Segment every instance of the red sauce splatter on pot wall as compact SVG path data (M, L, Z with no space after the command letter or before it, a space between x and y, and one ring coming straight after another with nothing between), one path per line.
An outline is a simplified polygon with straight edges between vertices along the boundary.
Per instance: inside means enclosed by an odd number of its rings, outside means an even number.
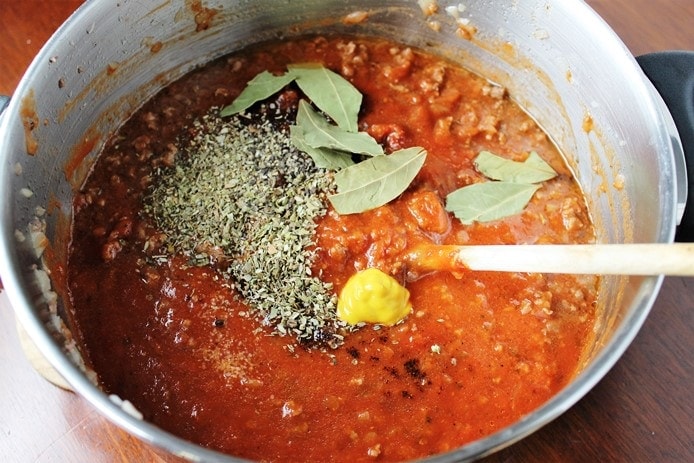
M82 139L82 142L75 146L64 166L64 173L67 180L70 181L76 178L75 175L83 165L83 163L89 154L93 152L98 143L101 139L99 135L93 131L88 131Z
M196 24L196 33L207 29L211 26L211 22L218 12L217 10L209 8L203 7L201 0L193 0L188 5L194 15L194 19Z
M25 97L21 98L20 115L24 130L25 138L25 148L28 155L35 155L38 150L38 143L33 132L39 126L39 119L36 113L36 103L33 90L30 90Z

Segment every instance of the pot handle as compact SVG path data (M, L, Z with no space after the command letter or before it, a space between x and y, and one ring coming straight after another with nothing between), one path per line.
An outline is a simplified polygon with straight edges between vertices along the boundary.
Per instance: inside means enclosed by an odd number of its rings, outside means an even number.
M684 213L677 230L676 241L694 242L694 175L694 51L665 51L646 54L635 58L646 75L660 94L668 108L673 118L682 143L683 158L686 166L684 173L677 174L687 177L682 180L685 186L686 201Z

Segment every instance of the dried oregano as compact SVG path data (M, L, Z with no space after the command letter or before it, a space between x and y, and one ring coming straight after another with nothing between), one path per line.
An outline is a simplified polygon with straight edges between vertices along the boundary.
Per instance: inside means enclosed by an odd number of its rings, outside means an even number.
M326 195L334 189L334 176L316 167L310 157L298 151L291 142L286 123L276 123L282 115L263 116L252 121L240 115L222 119L213 111L195 124L195 136L181 150L175 167L161 169L156 173L152 190L146 199L145 210L153 219L156 226L166 234L168 247L201 263L209 263L213 257L219 266L221 250L223 272L263 324L273 327L276 333L289 335L304 343L339 345L342 339L339 332L346 326L335 317L336 297L331 285L312 275L311 268L318 254L313 250L316 219L326 214Z

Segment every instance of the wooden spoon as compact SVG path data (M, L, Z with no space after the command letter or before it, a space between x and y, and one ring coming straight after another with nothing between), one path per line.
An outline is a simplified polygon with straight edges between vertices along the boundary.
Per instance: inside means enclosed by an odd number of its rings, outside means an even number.
M414 270L423 271L443 270L453 272L467 270L540 273L643 275L665 275L694 276L694 243L656 244L643 244L530 245L421 245L407 255L407 262Z

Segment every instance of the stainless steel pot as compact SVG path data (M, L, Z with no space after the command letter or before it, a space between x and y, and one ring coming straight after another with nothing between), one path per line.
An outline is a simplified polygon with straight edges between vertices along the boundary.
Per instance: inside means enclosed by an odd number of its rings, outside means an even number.
M248 0L168 1L103 0L87 2L60 28L32 63L0 121L0 186L4 198L0 223L0 275L18 318L40 350L72 387L104 415L136 436L192 461L238 461L191 444L135 417L96 387L82 369L79 354L61 328L59 315L65 313L62 282L73 191L80 185L108 136L145 101L166 84L209 60L257 41L300 34L329 31L382 36L441 54L507 87L520 104L544 127L566 156L586 194L602 242L672 242L686 201L686 170L680 140L671 116L633 57L606 24L581 1L520 0L503 7L492 1L465 2L466 8L453 1L402 0L370 1L341 0L303 1ZM430 461L460 461L477 458L512 444L563 413L595 385L615 363L638 332L657 294L662 277L624 277L604 278L594 345L586 355L581 373L553 399L509 428ZM342 20L355 10L368 12L368 20L358 22ZM429 14L429 5L438 5L438 13Z

